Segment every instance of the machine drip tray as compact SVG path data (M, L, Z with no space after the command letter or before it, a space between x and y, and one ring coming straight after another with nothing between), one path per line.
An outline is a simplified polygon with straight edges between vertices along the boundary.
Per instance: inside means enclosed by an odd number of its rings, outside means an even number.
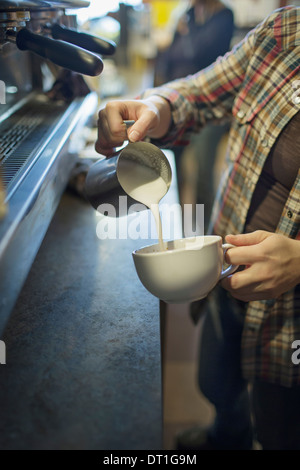
M0 121L0 170L5 189L7 212L0 221L0 337L36 255L69 180L70 174L76 163L82 142L82 135L86 125L97 109L98 99L96 93L91 93L85 97L77 98L69 104L52 102L45 96L37 95L33 97Z
M8 201L11 196L36 160L39 156L40 152L45 145L59 119L67 111L68 107L65 103L61 104L49 101L44 95L37 95L0 124L0 170Z

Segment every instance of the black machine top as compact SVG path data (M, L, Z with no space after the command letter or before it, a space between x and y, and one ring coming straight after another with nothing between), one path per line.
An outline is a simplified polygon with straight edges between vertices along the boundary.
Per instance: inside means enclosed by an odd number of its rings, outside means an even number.
M15 11L24 10L39 10L43 9L66 8L80 8L87 7L91 4L89 1L81 0L73 0L55 1L33 0L17 0L19 1L13 0L0 0L0 11L4 11L11 10Z

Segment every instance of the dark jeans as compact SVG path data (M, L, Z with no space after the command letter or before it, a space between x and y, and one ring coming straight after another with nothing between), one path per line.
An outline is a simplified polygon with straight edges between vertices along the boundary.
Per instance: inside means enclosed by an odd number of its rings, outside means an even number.
M243 326L243 310L239 303L230 298L222 288L218 288L211 297L210 305L204 319L200 343L199 374L198 378L201 391L216 408L216 417L211 432L211 438L217 447L223 449L251 449L254 434L253 429L255 428L256 437L264 449L295 449L300 450L300 387L287 388L277 385L256 381L251 385L251 403L249 395L249 384L242 378L240 363L241 338ZM254 423L252 426L252 415Z
M256 423L258 441L262 444L264 450L300 450L300 386L289 388L258 381L255 381L253 385L253 406Z

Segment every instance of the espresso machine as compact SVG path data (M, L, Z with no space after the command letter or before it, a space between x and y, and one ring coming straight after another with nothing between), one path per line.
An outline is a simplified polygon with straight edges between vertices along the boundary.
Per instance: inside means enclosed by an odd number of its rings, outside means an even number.
M97 76L103 71L102 55L113 55L116 46L113 42L78 31L77 20L73 10L90 6L88 1L28 1L0 0L0 337L66 186L82 145L82 131L96 111L98 99L95 93L91 92L84 79L84 75Z

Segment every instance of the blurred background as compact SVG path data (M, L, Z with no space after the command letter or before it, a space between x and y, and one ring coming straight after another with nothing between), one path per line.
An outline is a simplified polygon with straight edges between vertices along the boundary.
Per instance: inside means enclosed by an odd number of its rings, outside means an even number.
M102 85L98 87L101 96L117 96L121 92L125 92L126 86L122 72L118 78L111 74L111 69L114 65L118 67L130 67L132 71L137 70L153 69L157 57L160 51L169 47L172 42L179 19L194 2L190 0L136 0L101 2L97 0L91 0L89 8L84 8L74 12L77 16L81 29L89 30L116 42L118 46L117 51L113 59L108 59L102 75L97 79ZM224 0L222 3L231 8L234 14L235 30L232 39L232 45L241 39L246 33L250 29L262 20L275 9L289 4L300 5L300 0L290 2L283 0ZM109 80L112 76L116 77L113 81Z
M194 2L187 0L137 0L101 2L92 0L89 8L78 11L78 17L82 28L117 42L117 52L112 58L104 59L105 65L103 73L98 78L88 79L89 84L99 95L99 105L104 106L106 100L122 97L135 97L147 87L161 84L164 80L160 58L170 48L177 30L179 22ZM198 357L198 346L201 329L201 320L196 326L193 322L190 313L190 306L168 306L166 311L163 342L164 429L164 449L174 449L177 433L196 424L207 426L214 417L214 409L199 392L196 381ZM210 204L218 185L220 171L226 148L228 127L220 129L210 129L208 134L179 152L180 159L176 158L180 203L206 203L206 224L209 217ZM222 2L233 12L234 24L228 49L238 42L256 25L275 9L289 5L289 1L271 0L230 0ZM205 174L206 168L199 168L199 152L213 152L212 158L213 164L209 169L210 175ZM212 178L213 184L208 195L204 183ZM199 186L199 170L205 175ZM212 149L207 143L213 140L215 144ZM300 1L294 1L293 5L300 6ZM178 56L178 64L182 62L182 57ZM199 45L199 55L203 51Z
M112 57L104 58L104 70L100 76L85 79L90 88L98 94L100 107L105 105L106 100L117 98L134 98L146 88L160 85L166 81L193 73L205 67L236 44L255 26L274 10L289 4L288 0L225 0L221 1L211 0L135 0L102 2L91 0L89 7L76 11L80 28L113 41L117 44L117 51ZM174 149L175 155L180 202L190 204L205 204L205 227L199 227L199 232L207 229L214 194L217 189L227 140L228 124L221 127L210 127L186 148ZM218 3L233 12L233 25L230 19L217 18L212 24L215 9L218 13ZM202 164L199 158L199 147L206 156ZM300 5L300 0L294 0L293 5ZM197 17L197 11L191 15L191 9L199 10ZM209 160L214 164L206 165ZM95 137L92 132L91 141Z
M58 390L64 389L61 383L65 379L67 394L73 389L73 403L78 404L77 389L88 387L86 397L90 398L90 386L86 376L86 343L81 351L75 340L78 336L83 343L86 337L90 342L90 356L97 372L95 379L102 373L94 348L98 347L97 338L86 326L85 335L81 338L82 315L92 321L92 327L96 332L96 318L100 323L103 319L94 313L93 308L108 308L109 314L114 310L110 303L112 299L119 303L119 295L112 296L105 279L103 290L94 288L99 283L98 275L106 264L105 248L99 250L99 258L104 252L102 264L97 265L98 241L94 232L94 212L90 215L90 207L83 198L77 198L78 192L81 197L87 169L92 162L101 158L94 148L97 137L97 116L99 108L104 107L108 100L134 98L147 88L160 85L166 81L192 74L208 66L219 56L224 54L245 37L248 32L274 10L289 4L287 0L123 0L90 0L90 6L86 8L74 9L63 8L63 18L71 28L78 23L79 29L115 42L117 46L114 55L103 55L104 71L98 76L79 76L70 72L60 74L61 70L54 64L34 58L26 63L27 56L16 49L10 33L8 45L5 31L12 26L6 24L6 11L2 18L2 40L5 44L0 59L1 80L11 86L7 87L7 108L1 104L3 125L2 133L6 135L6 141L0 139L0 153L10 156L20 141L23 145L28 135L38 139L31 142L32 150L25 155L25 171L28 157L38 159L40 148L35 142L44 145L51 133L51 141L39 163L44 166L33 165L35 185L27 181L28 197L25 216L19 218L24 225L7 233L18 232L13 241L18 250L10 249L6 258L16 257L17 262L3 263L3 278L8 283L7 269L14 269L11 285L12 296L17 297L16 278L23 282L28 272L19 268L20 256L27 268L33 260L67 183L73 194L62 198L61 211L44 246L45 264L43 257L39 260L15 311L15 320L20 312L22 320L16 331L12 325L7 337L13 346L17 340L19 330L19 351L22 359L19 366L22 373L18 375L18 367L12 377L19 385L19 376L24 379L23 362L23 342L31 346L34 359L40 343L48 344L48 351L55 344L49 355L49 367L47 353L41 354L40 367L44 374L41 379L32 367L32 373L41 383L33 408L26 408L26 400L16 400L20 418L15 411L14 394L10 402L11 390L15 393L18 387L11 386L8 393L3 386L2 391L12 405L13 413L5 406L6 417L13 426L15 417L22 420L31 430L31 414L38 425L38 440L43 431L42 420L45 415L45 435L52 430L51 425L61 418L63 431L69 425L63 418L69 415L70 405L69 394L65 398L66 407L62 406L57 397L51 402L53 387L50 378L54 368L57 375ZM201 317L197 325L193 320L199 313L189 305L161 305L161 329L163 388L164 450L175 449L177 433L195 425L208 425L214 417L214 409L201 394L197 386L198 347L201 336ZM174 155L174 178L178 187L178 201L182 204L204 204L204 226L196 227L196 235L206 232L213 199L218 187L221 170L226 150L230 121L221 125L209 125L185 147L169 149ZM33 107L29 97L29 106L23 111L23 99L30 89L41 88L52 98L57 98L58 104L53 99L51 115L47 96L36 103L37 108ZM20 84L21 125L11 125L9 106L16 101ZM4 234L9 211L5 204L5 188L0 179L0 217ZM10 445L16 441L21 432L17 427L12 427L12 433L7 432L5 419L1 419L3 426L2 439L7 439ZM65 356L73 361L70 373L76 373L78 388L70 386L65 369ZM118 249L123 258L124 249L116 245L114 251L116 262L109 263L107 279L116 279L114 270L118 263ZM80 428L76 407L75 431L84 442L90 439L84 427ZM34 10L31 27L35 26L43 30L48 27L39 11L34 20ZM131 328L126 329L116 315L115 322L120 324L120 337L134 339ZM84 387L77 378L77 370L73 365L76 361L71 354L77 349ZM31 325L34 315L48 339L53 332L53 343L48 343L35 327ZM144 320L145 299L134 297L135 307ZM68 331L68 319L73 326L67 350L62 341L63 331ZM94 421L85 410L85 400L83 400L83 423L94 426ZM80 287L78 292L77 321L72 308L76 303L74 299L77 282ZM58 115L64 124L57 133L52 132ZM141 419L148 436L147 419L144 413L139 412L136 418ZM0 309L7 311L6 297L0 295ZM145 383L148 391L149 374L152 381L153 369L149 372L145 368ZM58 401L60 410L66 411L66 415L58 413L58 418L52 411ZM56 357L56 347L61 350L62 369ZM48 176L41 195L37 189L41 187L41 174L46 180ZM31 383L29 374L28 384L29 392L27 400L31 400L31 392L34 387ZM68 247L60 260L57 246L63 249L68 243ZM124 396L118 375L116 388L120 395ZM22 187L18 202L23 209L24 195ZM121 367L120 360L114 360L116 375ZM138 394L144 405L144 396L137 381ZM26 19L26 11L23 16L16 27L21 28ZM44 299L38 286L42 285L48 292ZM122 369L123 386L127 389L128 381ZM102 403L97 384L94 391L98 401ZM109 391L110 396L117 397L117 410L119 410L119 396ZM57 315L57 321L53 322L48 310ZM82 113L90 118L86 124L82 122ZM60 158L52 159L54 145L56 155L63 154ZM103 292L109 301L109 305L100 298ZM78 262L76 252L85 259L83 263ZM56 288L53 293L48 283L48 278ZM15 174L15 163L12 159L12 179ZM17 191L13 187L12 200L16 199ZM63 279L61 283L56 278L59 271ZM106 325L110 333L112 323L107 321ZM67 312L66 319L60 312L61 308ZM147 407L148 420L153 411ZM300 0L294 0L293 5L300 6ZM73 244L69 242L70 234L74 235ZM44 311L44 316L39 317L39 308ZM21 445L26 447L26 441L21 440ZM5 291L5 284L2 280L2 291ZM47 318L44 331L43 318ZM108 340L109 344L113 346L114 340ZM85 96L92 100L85 103ZM49 166L53 159L56 166ZM36 128L41 135L35 136ZM49 128L48 117L53 127ZM72 178L67 179L72 169ZM38 75L30 71L39 70ZM44 332L52 323L48 333ZM33 336L38 339L36 346ZM41 271L46 277L39 276ZM129 296L133 289L130 285ZM31 368L27 364L26 372ZM26 234L30 240L27 244ZM126 284L126 273L123 280ZM160 360L160 349L157 356ZM71 422L74 416L70 413ZM32 232L37 241L33 240ZM27 64L27 69L21 64ZM44 231L41 235L41 225ZM157 343L159 348L159 333ZM64 167L59 166L63 161ZM152 339L147 330L146 334ZM71 94L65 96L66 91ZM160 403L160 394L157 399Z

